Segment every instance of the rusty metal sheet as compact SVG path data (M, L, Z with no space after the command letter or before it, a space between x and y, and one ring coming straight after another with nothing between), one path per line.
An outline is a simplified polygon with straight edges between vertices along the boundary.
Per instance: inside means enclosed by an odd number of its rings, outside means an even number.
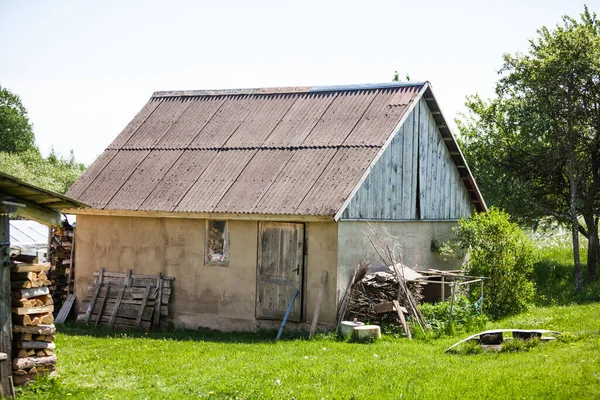
M252 102L251 107L245 119L227 141L223 146L227 148L246 147L261 147L266 139L280 122L283 117L289 110L298 97L298 95L269 95L257 96Z
M239 149L235 150L227 150L219 152L192 186L173 211L190 212L212 212L221 199L233 184L253 156L257 150L246 150Z
M148 149L154 147L168 132L187 108L189 107L192 102L184 98L167 98L162 101L154 111L123 146L123 148L134 149Z
M202 129L206 126L227 99L223 96L207 96L203 97L196 97L185 99L190 103L188 107L174 124L170 130L156 146L155 148L185 148L201 133Z
M259 150L247 165L214 210L216 212L247 213L252 212L263 196L277 179L278 176L294 154L294 150Z
M181 200L201 175L218 153L216 150L185 150L181 156L171 167L152 192L140 206L138 210L155 211L173 211Z
M110 145L109 148L114 149L118 149L122 147L135 133L139 128L147 119L162 102L164 100L160 99L151 98L148 102L142 109Z
M260 201L252 211L256 213L275 214L295 214L298 207L303 200L317 181L338 150L334 148L329 148L313 149L306 148L296 150L294 154L283 170L281 171L276 180L269 188Z
M315 127L308 137L304 140L303 145L312 146L336 146L341 145L361 118L366 110L377 95L378 90L362 90L358 91L349 91L339 93L325 113L324 113Z
M403 105L394 106L390 106L390 102L398 93L401 90L409 94L413 100L418 94L418 87L404 87L400 88L382 90L377 96L344 142L344 145L356 146L357 145L369 145L382 146L386 140L393 132L408 109L408 103Z
M181 155L184 150L153 150L148 154L118 191L104 207L108 209L131 210L137 210L138 208L159 183L162 178Z
M149 153L147 150L120 150L110 161L89 187L86 189L78 199L90 205L95 208L102 209L125 183L126 183L130 176Z
M94 183L95 179L99 176L108 164L117 154L119 150L109 150L107 149L90 165L84 173L69 189L65 195L74 198L80 198L87 188Z
M297 96L296 100L277 126L264 142L264 147L291 147L300 146L305 139L312 131L330 105L337 96L337 93L317 93Z
M211 148L220 148L231 136L245 120L255 100L255 96L251 95L241 95L239 96L227 96L224 103L210 120L187 147L192 148L198 148L202 149Z
M295 212L296 214L307 215L334 215L341 207L343 203L348 197L379 150L378 148L372 148L365 147L361 148L341 148L337 152L304 199Z

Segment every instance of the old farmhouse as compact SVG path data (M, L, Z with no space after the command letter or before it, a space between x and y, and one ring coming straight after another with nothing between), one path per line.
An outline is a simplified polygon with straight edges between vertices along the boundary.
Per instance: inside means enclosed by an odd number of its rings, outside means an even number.
M405 265L418 268L454 268L431 251L432 240L445 241L458 218L487 209L464 158L441 113L429 83L406 83L345 86L231 90L156 92L138 114L66 194L92 207L69 211L77 214L76 294L83 299L97 269L148 274L162 273L176 278L169 308L174 325L188 327L208 327L225 330L273 326L281 320L294 289L300 290L289 321L306 322L312 317L323 271L329 272L319 322L330 326L336 323L336 305L353 269L362 259L375 256L364 234L370 220L401 238Z

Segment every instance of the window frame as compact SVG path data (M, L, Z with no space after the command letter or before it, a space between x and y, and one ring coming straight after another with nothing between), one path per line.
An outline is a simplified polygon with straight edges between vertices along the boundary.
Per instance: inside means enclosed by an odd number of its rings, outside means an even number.
M221 266L225 267L229 266L229 220L218 220L206 220L205 227L204 250L204 265ZM223 260L212 260L209 254L210 251L209 244L211 223L216 222L224 222L223 243Z

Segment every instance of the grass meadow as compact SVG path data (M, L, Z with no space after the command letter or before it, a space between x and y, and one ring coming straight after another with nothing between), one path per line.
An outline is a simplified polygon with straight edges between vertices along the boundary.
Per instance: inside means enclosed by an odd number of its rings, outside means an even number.
M562 399L599 399L600 395L600 306L598 300L598 285L589 285L584 296L575 296L568 248L554 246L543 249L536 271L538 298L530 310L512 317L488 323L485 328L543 328L562 332L556 341L528 346L506 347L512 351L498 352L447 354L444 350L465 336L466 331L450 336L421 336L412 341L389 334L377 342L364 344L341 341L332 334L321 334L310 340L302 333L286 332L282 340L275 342L275 331L229 334L210 331L125 332L119 333L90 327L69 325L61 327L56 337L59 377L35 382L18 393L18 399L165 399L194 398L217 399Z

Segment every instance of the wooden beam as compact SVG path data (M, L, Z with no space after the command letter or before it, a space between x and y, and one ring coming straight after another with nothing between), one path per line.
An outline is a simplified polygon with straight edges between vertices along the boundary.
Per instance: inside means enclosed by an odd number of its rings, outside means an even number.
M59 225L61 218L61 214L57 211L44 207L23 199L17 198L16 200L26 206L18 209L15 214L24 218L32 220L40 223L47 226L55 226Z
M150 211L114 210L102 210L88 208L90 209L63 209L62 212L67 214L84 215L111 216L145 217L152 218L174 218L197 219L216 219L239 220L249 220L282 222L286 221L293 222L322 222L333 221L333 216L314 216L310 215L276 214L260 214L238 213L210 213L178 212Z

